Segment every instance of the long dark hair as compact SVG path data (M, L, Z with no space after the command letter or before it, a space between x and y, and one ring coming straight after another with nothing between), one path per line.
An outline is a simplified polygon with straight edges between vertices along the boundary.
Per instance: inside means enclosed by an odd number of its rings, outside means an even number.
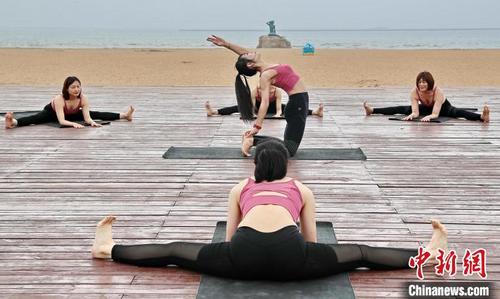
M269 182L281 179L285 177L287 172L288 156L288 152L282 141L275 139L270 139L260 143L257 145L254 158L255 168L254 174L256 183L259 183L265 180Z
M251 98L251 93L246 76L253 76L258 72L254 69L248 68L247 63L250 62L248 59L244 58L240 55L235 65L236 69L238 70L238 74L235 80L235 90L237 101L238 109L242 119L245 121L249 121L253 119L253 104Z
M76 80L81 86L81 81L75 76L70 76L66 78L63 84L62 91L62 93L64 100L69 100L70 98L70 96L68 90L69 86L75 82ZM81 90L80 88L80 92L77 98L81 98Z

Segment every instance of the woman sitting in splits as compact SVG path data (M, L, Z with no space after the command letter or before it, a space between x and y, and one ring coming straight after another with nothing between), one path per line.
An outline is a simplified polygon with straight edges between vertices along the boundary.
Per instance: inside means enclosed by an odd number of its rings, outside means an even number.
M270 91L269 98L269 102L270 104L267 110L267 114L273 114L273 117L281 117L282 113L285 109L286 105L281 103L282 95L281 90L271 85L269 91ZM229 115L234 113L238 113L238 107L237 105L221 108L216 110L212 108L208 100L205 105L207 116ZM251 91L251 96L253 108L254 113L257 113L260 107L261 99L261 89L259 85ZM319 104L318 108L314 110L308 109L308 115L315 115L319 117L323 117L323 104ZM273 102L276 105L271 105Z
M269 105L269 94L270 86L273 85L282 89L288 94L289 100L284 111L286 123L287 122L284 134L284 143L291 156L295 155L301 142L304 133L309 103L309 98L305 86L296 72L288 64L271 64L262 60L260 54L255 52L251 52L246 49L228 42L221 38L211 35L207 40L218 46L224 47L239 55L238 59L235 66L238 72L236 77L235 88L239 112L243 120L251 121L253 118L253 108L250 91L246 76L252 76L259 72L260 76L259 84L261 88L261 104L254 124L251 130L247 131L243 134L243 140L241 149L244 156L250 156L249 152L252 146L256 145L269 137L255 135L262 129L263 124Z
M459 118L463 117L469 120L480 120L484 122L489 122L489 108L485 105L481 114L476 113L454 107L450 103L445 97L441 89L434 84L433 76L429 72L425 71L418 74L416 81L416 86L411 92L410 96L411 102L411 106L400 106L381 108L373 108L364 102L364 108L367 116L373 114L382 114L386 115L403 114L408 115L402 120L413 120L421 115L425 115L420 121L427 122L440 116Z
M51 103L47 104L42 111L34 115L15 119L12 111L5 114L5 126L7 129L34 124L39 124L58 121L61 126L68 126L76 128L82 128L84 127L80 124L73 121L84 121L92 127L100 127L101 125L96 123L93 119L99 119L108 121L122 119L126 119L131 122L134 109L131 105L126 112L122 113L100 112L89 110L89 102L86 96L82 94L81 82L77 77L71 76L66 78L63 84L62 93L52 99Z
M272 139L261 143L256 147L254 176L244 180L231 189L229 198L226 237L226 242L208 244L185 242L176 242L165 244L119 245L113 241L111 226L116 217L110 216L103 219L97 226L95 242L92 248L93 258L111 258L117 262L135 265L160 267L170 265L175 265L202 273L231 278L246 279L290 280L316 278L353 270L359 267L367 267L371 269L398 269L409 268L408 263L410 257L417 256L418 250L414 249L386 248L354 244L327 244L317 243L314 195L310 189L295 179L286 176L288 159L288 153L282 142ZM435 259L439 248L447 250L447 233L443 225L433 219L434 234L426 249L431 253L430 259ZM300 220L300 231L295 223Z

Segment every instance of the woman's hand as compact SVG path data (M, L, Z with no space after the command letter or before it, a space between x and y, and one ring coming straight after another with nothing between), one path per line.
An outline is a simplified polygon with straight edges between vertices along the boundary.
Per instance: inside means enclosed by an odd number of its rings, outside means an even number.
M214 35L212 35L208 37L207 40L208 41L212 42L214 45L221 46L226 46L227 44L227 43L224 39Z
M411 114L407 116L402 119L402 120L407 121L411 121L415 118L419 116L415 116L414 114Z
M430 122L434 117L432 115L428 115L424 117L419 121L426 122Z
M76 123L74 123L72 124L73 128L78 128L76 129L84 128L84 126L80 124Z
M90 124L91 127L102 127L102 125L97 123L94 121L93 120Z
M257 128L253 127L252 129L245 132L244 134L246 137L256 135L260 130Z

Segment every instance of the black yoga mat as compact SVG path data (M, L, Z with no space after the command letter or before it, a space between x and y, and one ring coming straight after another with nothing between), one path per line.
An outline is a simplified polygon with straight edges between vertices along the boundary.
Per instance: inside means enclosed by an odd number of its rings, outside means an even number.
M274 114L266 114L265 119L285 119L284 115L282 115L278 117L274 117ZM253 117L252 119L257 119L257 117ZM241 120L241 117L240 118Z
M339 274L319 279L299 281L284 282L235 280L206 275L202 275L197 297L198 299L227 298L271 298L275 299L308 298L316 298L347 299L356 298L347 273ZM317 222L317 228L318 242L327 243L337 243L332 223L328 222ZM218 222L215 231L212 242L224 242L225 236L226 222Z
M447 117L437 117L439 118L431 119L430 122L435 123L442 123L447 121L453 118ZM407 116L401 116L399 117L390 117L389 120L404 121L406 121L402 119ZM420 119L423 117L420 117L412 119L412 121L416 121L420 122Z
M22 111L20 112L13 112L14 116L16 119L18 118L30 116L38 113L42 111ZM46 125L59 128L72 128L72 126L65 126L61 125L57 122L51 122L47 123L43 123L43 125ZM97 123L103 125L109 125L111 121L94 121ZM85 126L91 126L83 121L72 121L78 123ZM0 112L0 116L4 117L6 113L2 112L1 114Z
M240 148L214 147L171 147L164 153L163 158L168 159L248 159L252 157L244 157L241 152ZM346 148L338 149L332 148L299 148L295 156L290 158L293 160L366 160L366 157L360 148Z
M430 122L437 123L442 123L450 120L454 118L450 117L440 116L442 117L440 117L430 120ZM394 116L389 118L389 120L403 121L403 117L404 118L407 116L405 115L401 116ZM475 108L456 108L459 109L471 111L476 111L479 109ZM419 120L425 116L420 116L417 118L412 119L412 121L421 121Z

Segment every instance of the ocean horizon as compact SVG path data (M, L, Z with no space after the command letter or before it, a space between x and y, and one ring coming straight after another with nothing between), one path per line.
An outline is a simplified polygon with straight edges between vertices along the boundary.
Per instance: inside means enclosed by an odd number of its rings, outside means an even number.
M54 28L0 28L0 48L148 48L213 48L212 44L205 40L207 36L214 34L219 35L235 43L251 48L257 46L259 37L267 34L267 30L240 29L236 30L216 29L212 30L202 29L182 29L174 30L146 29ZM419 29L368 28L370 29L289 29L277 30L277 33L286 38L291 42L293 48L300 48L306 43L312 43L316 48L333 49L500 49L500 28L465 28L455 29L451 28Z

